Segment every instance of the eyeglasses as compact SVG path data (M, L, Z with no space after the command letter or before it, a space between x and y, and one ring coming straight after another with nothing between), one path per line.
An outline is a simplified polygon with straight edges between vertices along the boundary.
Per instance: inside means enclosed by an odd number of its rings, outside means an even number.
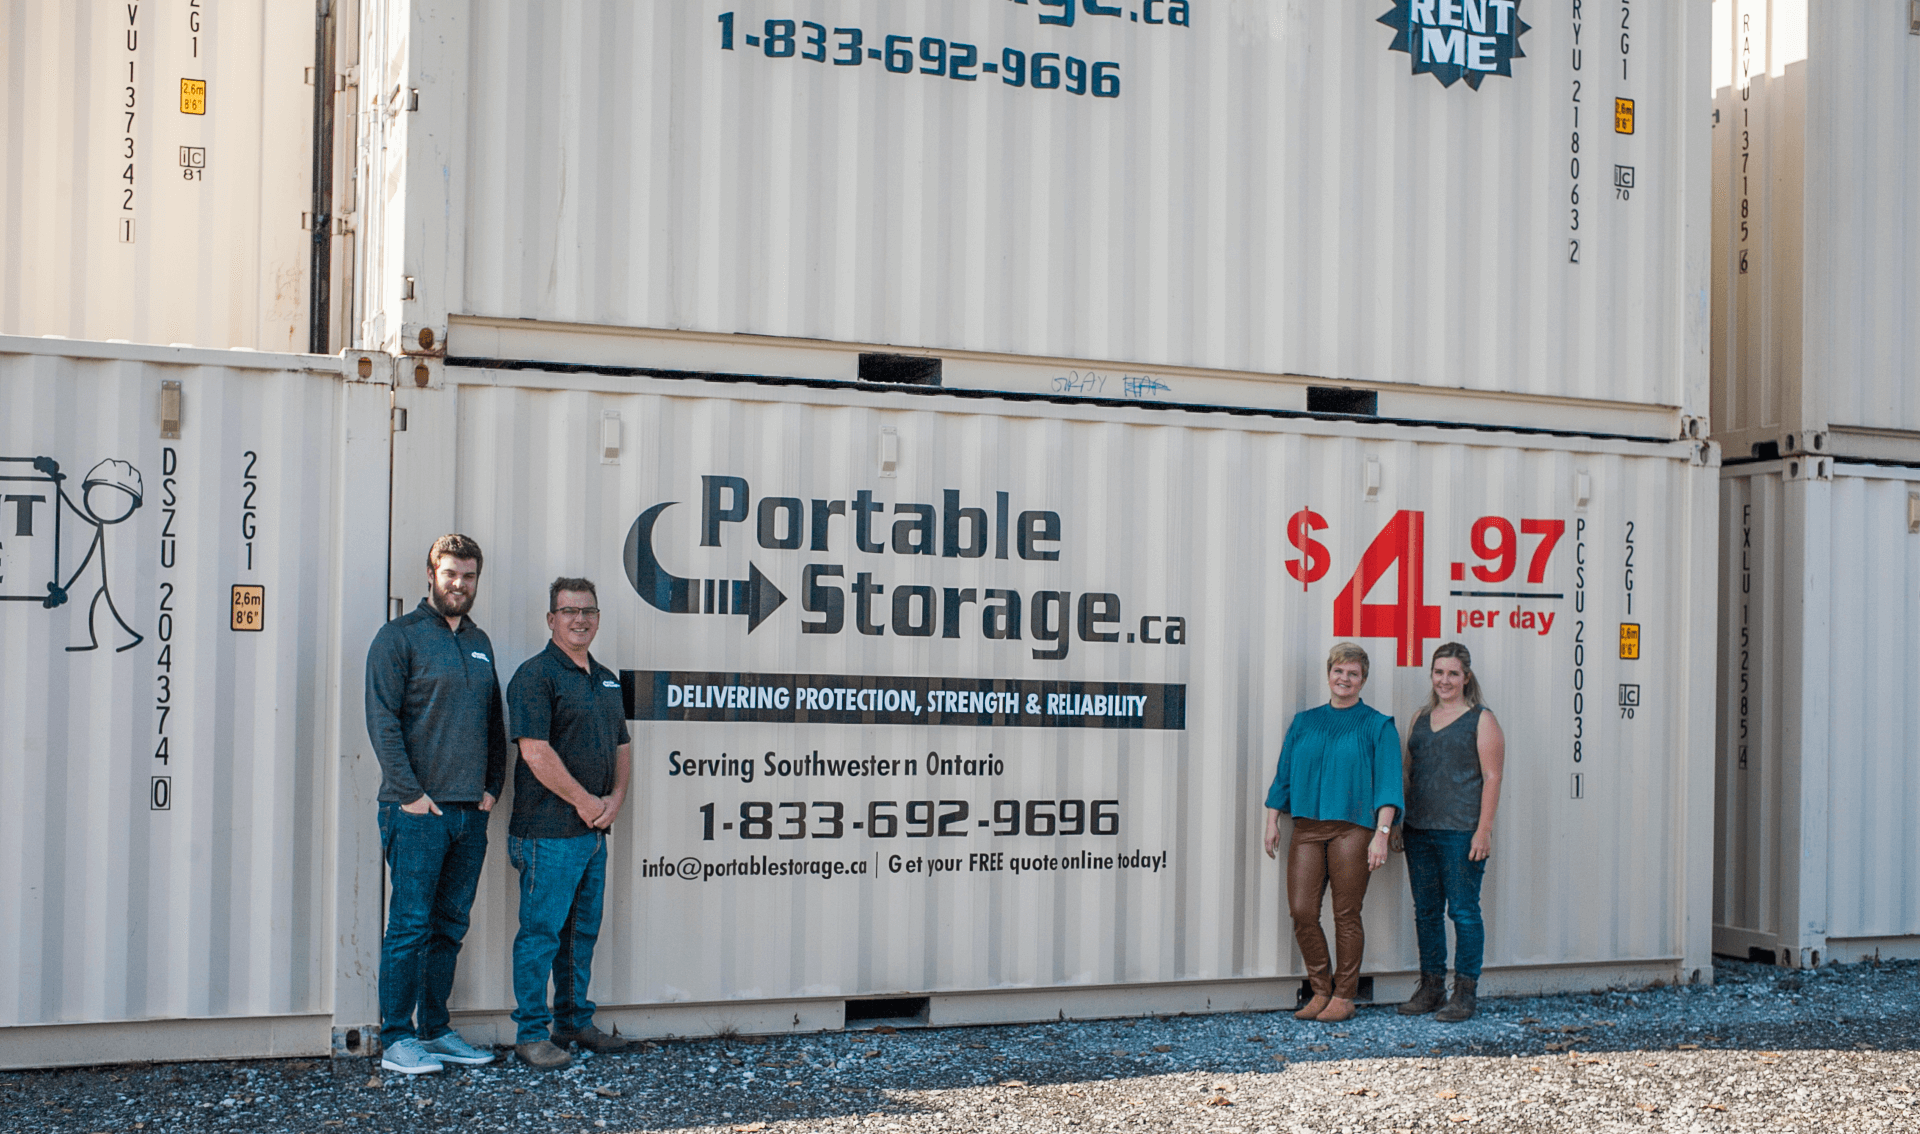
M569 607L558 607L551 612L567 618L583 617L596 618L602 613L598 607Z

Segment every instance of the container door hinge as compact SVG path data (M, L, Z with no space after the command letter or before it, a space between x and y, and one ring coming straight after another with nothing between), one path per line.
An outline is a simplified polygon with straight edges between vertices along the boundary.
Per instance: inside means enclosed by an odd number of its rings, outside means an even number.
M619 465L622 439L621 417L618 411L606 410L602 414L600 440L602 465Z
M182 384L178 381L163 381L161 385L160 408L160 435L161 439L178 440L181 435L182 407Z

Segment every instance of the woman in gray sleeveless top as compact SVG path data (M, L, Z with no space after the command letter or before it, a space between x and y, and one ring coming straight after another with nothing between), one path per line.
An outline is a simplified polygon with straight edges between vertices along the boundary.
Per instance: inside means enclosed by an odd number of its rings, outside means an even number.
M1436 1019L1453 1022L1473 1016L1486 939L1480 911L1480 892L1499 800L1504 761L1504 736L1494 714L1483 706L1468 649L1454 642L1435 649L1430 672L1432 695L1408 728L1404 766L1407 804L1403 839L1414 905L1421 966L1420 984L1413 999L1399 1007L1400 1014L1415 1015L1440 1010ZM1447 943L1445 920L1454 922L1455 951L1453 996L1446 1002Z

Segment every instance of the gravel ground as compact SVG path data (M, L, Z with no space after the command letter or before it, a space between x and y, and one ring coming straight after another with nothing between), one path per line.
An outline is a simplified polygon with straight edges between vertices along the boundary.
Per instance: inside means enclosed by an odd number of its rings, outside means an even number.
M909 1029L651 1044L631 1054L583 1058L565 1072L544 1075L505 1057L494 1066L405 1080L362 1060L171 1064L0 1075L0 1130L82 1134L111 1131L410 1131L433 1128L565 1133L681 1129L722 1132L1202 1129L1231 1134L1413 1131L1465 1127L1504 1131L1920 1131L1917 966L1911 962L1831 967L1808 973L1721 961L1714 986L1484 1001L1478 1018L1457 1026L1400 1017L1389 1007L1367 1008L1341 1026L1304 1023L1277 1012L977 1028Z

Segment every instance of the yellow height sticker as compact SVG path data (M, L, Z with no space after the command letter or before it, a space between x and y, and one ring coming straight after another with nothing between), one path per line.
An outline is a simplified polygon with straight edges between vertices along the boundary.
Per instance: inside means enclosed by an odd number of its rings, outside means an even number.
M182 78L181 82L180 101L180 110L182 114L201 115L206 114L206 82L202 80Z
M1640 624L1622 623L1620 627L1619 646L1619 657L1623 660L1637 660L1640 656Z
M231 621L230 628L234 631L258 632L264 629L264 585L233 585L231 595Z
M1630 135L1635 132L1635 105L1633 99L1615 98L1615 125L1616 133Z

